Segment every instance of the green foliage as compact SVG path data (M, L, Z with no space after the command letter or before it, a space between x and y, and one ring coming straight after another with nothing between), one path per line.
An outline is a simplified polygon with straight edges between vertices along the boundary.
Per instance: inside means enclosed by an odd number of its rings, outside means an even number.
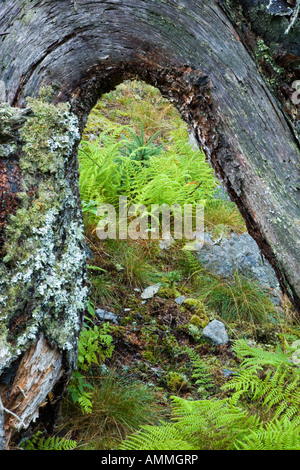
M143 162L143 165L148 165L150 156L158 156L161 154L163 147L162 145L156 147L153 143L156 138L160 132L155 133L147 142L145 139L145 134L143 124L141 123L140 135L136 134L130 129L128 129L129 134L130 132L131 139L126 139L123 145L120 150L120 153L124 156L130 159Z
M209 395L209 391L213 386L213 377L210 371L208 366L207 366L202 358L200 358L198 354L190 348L187 347L183 349L189 356L191 361L192 367L192 373L191 377L196 385L198 386L197 392L201 394L205 399Z
M82 211L83 215L85 213L91 214L95 216L97 215L98 206L100 205L100 202L94 200L90 200L87 202L86 203L83 199L81 202L82 207Z
M254 281L236 272L235 271L233 279L224 279L202 268L202 270L194 281L194 285L197 285L197 293L199 297L208 308L217 312L225 321L240 320L255 324L261 323L276 315L276 310L271 300L269 293Z
M119 271L119 281L132 288L140 288L150 284L156 281L158 277L158 273L151 263L143 245L140 246L136 244L120 240L109 240L108 243L113 252L113 260Z
M63 425L76 430L78 443L84 448L87 446L89 450L111 449L115 449L119 444L128 434L138 430L140 426L148 424L155 424L159 422L159 418L162 414L162 409L157 403L157 396L153 388L138 381L131 381L129 377L121 377L110 373L101 377L94 378L92 382L94 389L92 396L93 409L91 414L82 413L77 407L70 410L70 406L64 421Z
M83 329L80 335L78 346L78 367L82 370L86 370L93 364L99 365L99 361L102 362L107 358L111 357L114 349L113 338L109 333L112 331L112 327L108 321L100 326L94 325L94 327L83 328Z
M86 379L80 372L75 370L72 374L72 377L70 381L68 390L71 397L74 403L78 403L80 408L83 413L92 413L92 402L91 400L92 396L92 392L94 388ZM90 391L85 390L89 389Z
M299 416L300 402L300 393L299 389L300 379L300 369L291 360L292 351L284 353L278 346L275 353L270 352L262 349L248 346L244 340L240 340L234 343L233 348L238 357L242 359L241 368L239 374L226 384L223 385L223 389L234 391L232 398L233 403L243 399L251 399L259 409L260 413L266 413L270 412L275 419L280 418L287 418L291 420L298 416L297 422L300 424Z
M80 171L80 177L79 181L81 196L86 205L91 200L112 204L118 209L119 196L126 196L131 204L141 204L150 209L151 204L167 204L171 207L174 203L179 205L200 203L213 193L215 188L213 172L206 160L204 154L192 148L188 141L188 133L176 130L170 133L170 145L162 153L159 158L149 152L147 156L147 165L143 164L143 160L122 155L121 149L127 143L123 140L118 140L119 136L118 132L103 132L95 142L82 142L82 149L79 153ZM146 148L141 146L140 150Z
M233 435L240 440L249 432L249 428L257 427L256 419L248 414L240 408L235 406L228 406L224 400L200 400L191 402L187 400L177 397L172 397L172 419L175 423L167 423L155 428L149 426L145 427L137 434L131 436L121 444L121 449L136 450L218 450L233 449L232 439ZM156 440L158 436L160 440Z
M104 362L106 358L111 358L114 349L113 338L110 334L114 328L108 322L98 326L93 324L93 319L95 316L95 312L93 304L89 299L87 303L87 309L90 316L86 316L83 328L80 335L78 345L78 360L77 364L78 370L73 371L69 387L69 393L74 403L78 403L83 413L91 413L93 405L91 399L94 388L91 384L80 371L86 372L90 367Z
M118 192L121 187L121 182L122 174L120 170L120 166L117 160L122 143L120 128L114 129L109 128L104 132L93 142L86 141L82 141L78 152L80 173L79 178L80 195L83 202L84 210L89 203L89 209L92 205L91 201L96 201L92 204L96 205L102 203L107 203L117 205L119 196Z
M120 449L137 450L180 450L184 449L193 450L232 450L236 449L267 450L300 450L299 390L299 367L288 361L288 355L279 350L274 353L259 350L248 346L245 341L239 340L234 344L235 352L241 356L242 361L240 373L221 387L225 390L234 390L232 396L221 399L191 401L176 397L172 397L172 423L163 423L157 427L146 426L139 432L126 439L121 445ZM266 373L260 377L262 371Z
M74 450L77 446L77 442L73 440L62 438L57 437L59 436L52 436L47 438L44 436L41 437L41 431L37 431L32 438L25 441L22 446L24 450L43 450L50 451L55 450L53 451L62 450Z
M217 236L217 235L226 234L226 230L241 234L247 231L244 219L235 204L231 202L213 198L208 200L205 208L205 215L204 222L207 229Z
M105 97L97 105L91 115L79 151L80 178L79 183L84 213L90 216L90 220L96 221L97 206L102 203L112 204L118 212L119 196L127 196L128 206L133 204L146 206L150 213L151 204L180 205L202 203L213 194L216 184L212 170L201 151L192 147L190 143L186 125L180 120L179 115L171 112L171 105L160 98L159 93L150 87L141 87L136 82L131 89L126 85L123 97L119 91ZM151 105L154 109L151 123L143 118L142 108L150 109ZM124 105L136 104L135 111L129 112ZM114 95L120 107L111 105L111 100ZM160 107L159 116L155 117L155 106ZM170 120L169 115L174 117L174 121ZM159 123L162 129L156 129Z
M249 434L244 441L238 441L234 444L238 450L299 450L300 448L299 438L300 428L299 423L285 419L275 420L266 424L265 428L261 427L256 431L251 430Z

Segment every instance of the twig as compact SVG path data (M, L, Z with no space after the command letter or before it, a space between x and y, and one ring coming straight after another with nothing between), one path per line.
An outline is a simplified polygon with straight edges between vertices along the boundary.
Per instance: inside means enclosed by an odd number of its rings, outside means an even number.
M14 417L21 422L24 427L24 423L23 419L16 415L15 413L8 409L4 407L1 399L1 395L0 398L0 413L4 411L5 412L12 415Z
M285 34L288 34L290 30L291 30L295 23L298 17L300 8L300 0L296 0L295 8L293 13L291 17L291 19L288 27L285 32Z
M190 194L190 195L194 193L201 185L203 182L204 181L201 181Z
M26 394L22 388L21 388L18 384L16 388L18 388L25 399L26 398L27 398Z
M79 147L79 150L83 152L86 156L102 170L101 166L89 156L87 152L84 151L82 147Z

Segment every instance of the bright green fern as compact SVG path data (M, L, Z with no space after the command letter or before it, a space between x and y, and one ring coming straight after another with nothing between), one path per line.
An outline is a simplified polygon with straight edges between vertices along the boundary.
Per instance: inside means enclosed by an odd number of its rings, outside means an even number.
M293 351L284 352L278 348L276 352L272 353L261 349L248 346L244 340L237 340L232 347L241 360L241 365L238 374L225 384L221 388L230 394L227 398L191 401L176 397L172 397L172 421L155 427L150 426L142 428L140 432L131 436L122 443L121 449L140 450L179 450L183 449L194 450L231 450L238 449L261 450L300 450L300 425L299 406L300 402L299 383L299 367L289 360Z

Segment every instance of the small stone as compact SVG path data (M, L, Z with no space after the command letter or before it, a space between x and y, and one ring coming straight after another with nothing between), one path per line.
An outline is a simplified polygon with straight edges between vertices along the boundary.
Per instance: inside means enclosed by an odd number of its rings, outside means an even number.
M181 305L186 299L186 297L184 296L180 296L176 298L175 301L178 305Z
M141 295L141 298L145 300L152 298L159 290L161 286L161 284L157 284L149 286L145 289L144 290Z
M118 324L118 316L113 313L99 308L95 310L95 313L99 320L103 321L107 321L112 322L116 324Z
M203 335L208 338L212 340L216 345L225 344L228 342L229 338L224 325L221 321L217 320L212 320L203 330Z
M174 239L171 234L170 232L165 232L162 237L162 238L159 242L159 246L161 250L169 249L174 241Z
M233 370L225 369L226 368L222 369L222 374L226 377L236 374L232 371Z

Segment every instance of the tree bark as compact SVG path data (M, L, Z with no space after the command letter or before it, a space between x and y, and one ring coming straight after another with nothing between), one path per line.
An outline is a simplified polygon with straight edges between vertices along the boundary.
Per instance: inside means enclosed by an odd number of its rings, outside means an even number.
M0 185L2 193L0 214L1 280L0 390L4 407L19 417L6 413L6 440L35 419L53 386L67 381L76 362L76 347L85 299L85 260L77 178L77 145L89 112L99 97L125 79L138 78L158 87L164 96L177 106L243 215L249 231L273 266L283 289L299 311L300 306L299 255L299 105L295 102L292 83L299 78L299 21L291 22L295 6L282 2L195 0L67 0L58 2L41 0L6 0L0 4L0 100L5 101L0 108ZM288 11L281 15L273 9L283 3ZM263 28L257 19L264 19Z

